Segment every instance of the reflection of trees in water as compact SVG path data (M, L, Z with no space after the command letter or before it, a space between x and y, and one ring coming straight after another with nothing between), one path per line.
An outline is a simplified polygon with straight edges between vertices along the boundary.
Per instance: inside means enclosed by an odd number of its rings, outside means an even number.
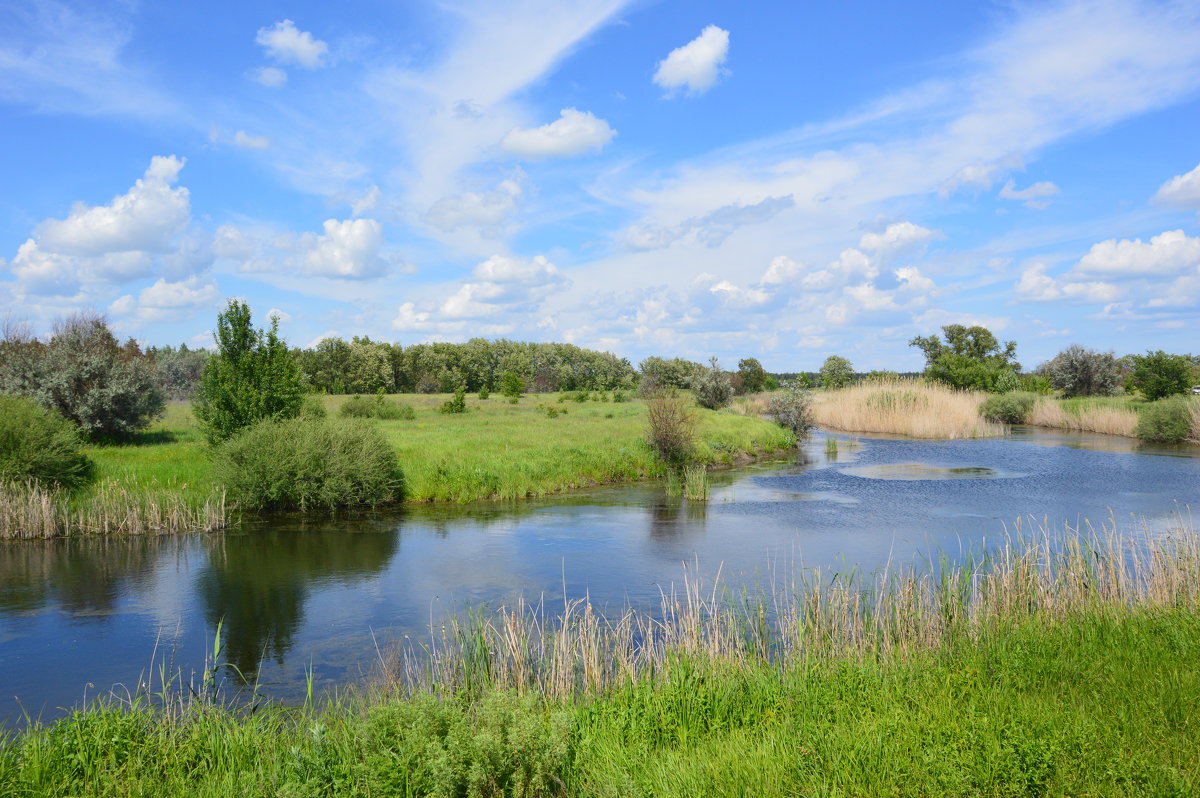
M179 548L181 538L125 537L116 538L21 541L6 542L0 549L0 612L13 613L35 610L56 602L69 614L105 615L112 612L118 600L129 588L150 578L159 553Z
M649 508L649 534L652 539L666 539L684 536L702 530L707 519L707 503L690 501L677 497L664 497Z
M385 568L396 550L399 534L392 524L387 532L346 532L344 521L339 532L288 532L264 530L212 539L208 562L197 578L197 591L204 605L206 621L212 629L222 620L225 634L223 660L237 666L246 676L255 672L261 659L268 656L281 663L292 643L293 635L303 619L304 605L311 582L325 579L346 582L378 573Z

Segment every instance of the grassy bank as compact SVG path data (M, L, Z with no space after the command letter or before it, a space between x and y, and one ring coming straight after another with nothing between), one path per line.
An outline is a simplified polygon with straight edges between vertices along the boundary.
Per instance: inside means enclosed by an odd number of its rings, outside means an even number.
M1045 539L1002 549L996 556L933 578L912 573L882 575L866 585L814 573L760 595L735 597L693 582L666 596L654 616L632 612L605 621L588 603L572 604L556 619L522 606L433 631L426 650L411 649L385 686L319 706L234 711L179 694L165 706L147 696L91 707L51 726L34 726L0 744L0 793L49 795L966 795L1192 795L1200 788L1200 562L1195 536L1188 533L1150 545L1103 536L1060 547Z
M645 443L645 407L641 402L559 401L560 394L526 396L514 405L498 395L485 401L469 396L467 413L449 414L438 412L448 395L424 395L391 397L414 408L412 420L376 420L394 448L406 478L406 500L413 502L443 501L512 500L546 495L590 485L661 476L664 467ZM20 485L0 486L0 537L40 537L58 534L174 532L187 529L208 530L222 527L228 520L221 487L213 482L209 450L187 403L172 403L164 418L126 445L88 447L86 451L97 467L94 485L71 495L32 490ZM696 455L705 466L728 464L795 446L794 435L762 419L699 409ZM323 397L328 412L335 414L348 397Z

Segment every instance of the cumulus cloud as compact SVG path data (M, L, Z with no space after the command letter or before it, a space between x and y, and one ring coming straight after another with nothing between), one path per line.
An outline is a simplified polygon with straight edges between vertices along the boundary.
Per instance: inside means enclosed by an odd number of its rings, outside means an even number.
M866 233L860 239L859 248L886 257L899 255L921 246L936 238L938 234L934 231L907 221L889 224L882 233Z
M972 164L961 168L952 176L941 184L938 189L939 197L946 198L960 191L966 190L977 194L982 191L989 190L995 182L998 170L996 165Z
M315 69L323 65L323 61L328 53L328 46L325 42L313 37L311 33L299 30L290 19L285 19L272 26L259 29L256 36L256 43L264 47L269 57L286 64L293 64L309 69Z
M608 144L616 134L606 121L598 118L589 112L581 112L574 108L565 108L560 113L560 117L555 121L539 127L528 129L513 128L502 140L501 147L506 151L521 157L533 159L576 156L591 151L598 151Z
M685 86L689 94L702 94L714 85L721 72L721 66L727 58L729 45L729 32L714 25L708 25L697 38L687 44L675 49L659 64L652 81L672 93Z
M260 150L267 149L270 145L270 139L265 136L251 135L238 129L233 138L233 142L235 146L247 149L256 149Z
M1200 264L1200 237L1189 237L1180 229L1157 234L1147 243L1139 239L1111 239L1094 244L1089 252L1080 259L1073 270L1075 274L1115 277L1129 277L1177 274Z
M124 295L110 303L109 312L119 316L133 316L140 321L151 322L172 322L185 320L193 316L197 310L207 307L216 307L222 295L213 281L203 282L195 275L185 280L173 282L161 279L141 290L136 299L131 294Z
M155 156L142 178L125 194L114 198L108 205L89 207L79 202L66 219L49 219L39 224L34 233L42 250L66 255L93 256L122 251L167 252L171 250L171 239L185 230L190 218L189 191L184 187L172 188L185 161L174 156Z
M475 266L471 281L465 283L440 306L442 315L450 319L480 318L493 315L503 310L531 309L552 292L570 284L553 263L540 255L528 260L495 255Z
M1067 279L1057 279L1046 274L1046 265L1036 264L1022 272L1015 288L1016 295L1019 299L1038 302L1061 301L1090 302L1112 302L1122 296L1122 291L1115 285L1100 281L1074 281Z
M451 232L462 227L472 226L490 228L501 226L516 212L523 190L522 185L519 178L502 180L494 191L478 192L466 192L441 198L429 208L422 217L423 221L446 232Z
M1040 210L1045 209L1049 204L1044 198L1058 194L1060 189L1057 185L1049 181L1043 181L1037 182L1025 189L1019 190L1015 189L1015 181L1010 178L1001 189L999 196L1005 199L1022 201L1028 207Z
M288 77L286 71L280 68L267 66L252 70L249 74L250 79L268 88L280 88L286 84Z
M1161 185L1152 200L1160 204L1184 208L1200 208L1200 164L1185 174L1175 176Z
M306 272L314 275L347 279L367 279L380 276L386 272L389 264L387 259L381 256L383 241L382 225L375 220L361 218L341 221L331 219L324 221L324 234L305 233L299 240L299 248L305 251L300 259Z

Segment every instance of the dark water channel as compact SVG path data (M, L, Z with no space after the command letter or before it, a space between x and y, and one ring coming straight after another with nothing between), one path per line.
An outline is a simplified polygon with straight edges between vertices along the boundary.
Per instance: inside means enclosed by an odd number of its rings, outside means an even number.
M654 605L662 588L681 579L684 562L731 585L760 578L773 564L873 568L933 551L953 555L1043 517L1056 527L1086 519L1157 528L1176 526L1200 505L1200 447L1143 447L1124 439L1018 430L1006 439L942 442L840 436L837 454L826 454L825 435L817 434L801 457L717 474L707 505L667 498L657 483L612 487L507 507L423 508L347 521L281 519L222 536L3 543L0 547L0 722L17 723L23 712L48 719L115 684L134 685L155 658L187 673L201 668L219 620L223 624L224 660L260 681L260 692L290 701L303 694L306 668L314 673L318 688L353 682L372 671L378 652L466 605L511 603L518 595L560 603L564 593L616 608L625 604Z

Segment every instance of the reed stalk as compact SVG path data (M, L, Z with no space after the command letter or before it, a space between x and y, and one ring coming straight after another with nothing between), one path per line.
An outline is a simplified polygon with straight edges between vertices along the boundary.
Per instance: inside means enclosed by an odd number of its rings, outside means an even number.
M980 392L960 391L936 383L901 379L865 382L850 387L816 394L812 409L814 420L823 427L853 432L896 434L928 439L952 439L1000 436L1005 433L1005 427L980 418L978 410L986 396Z

